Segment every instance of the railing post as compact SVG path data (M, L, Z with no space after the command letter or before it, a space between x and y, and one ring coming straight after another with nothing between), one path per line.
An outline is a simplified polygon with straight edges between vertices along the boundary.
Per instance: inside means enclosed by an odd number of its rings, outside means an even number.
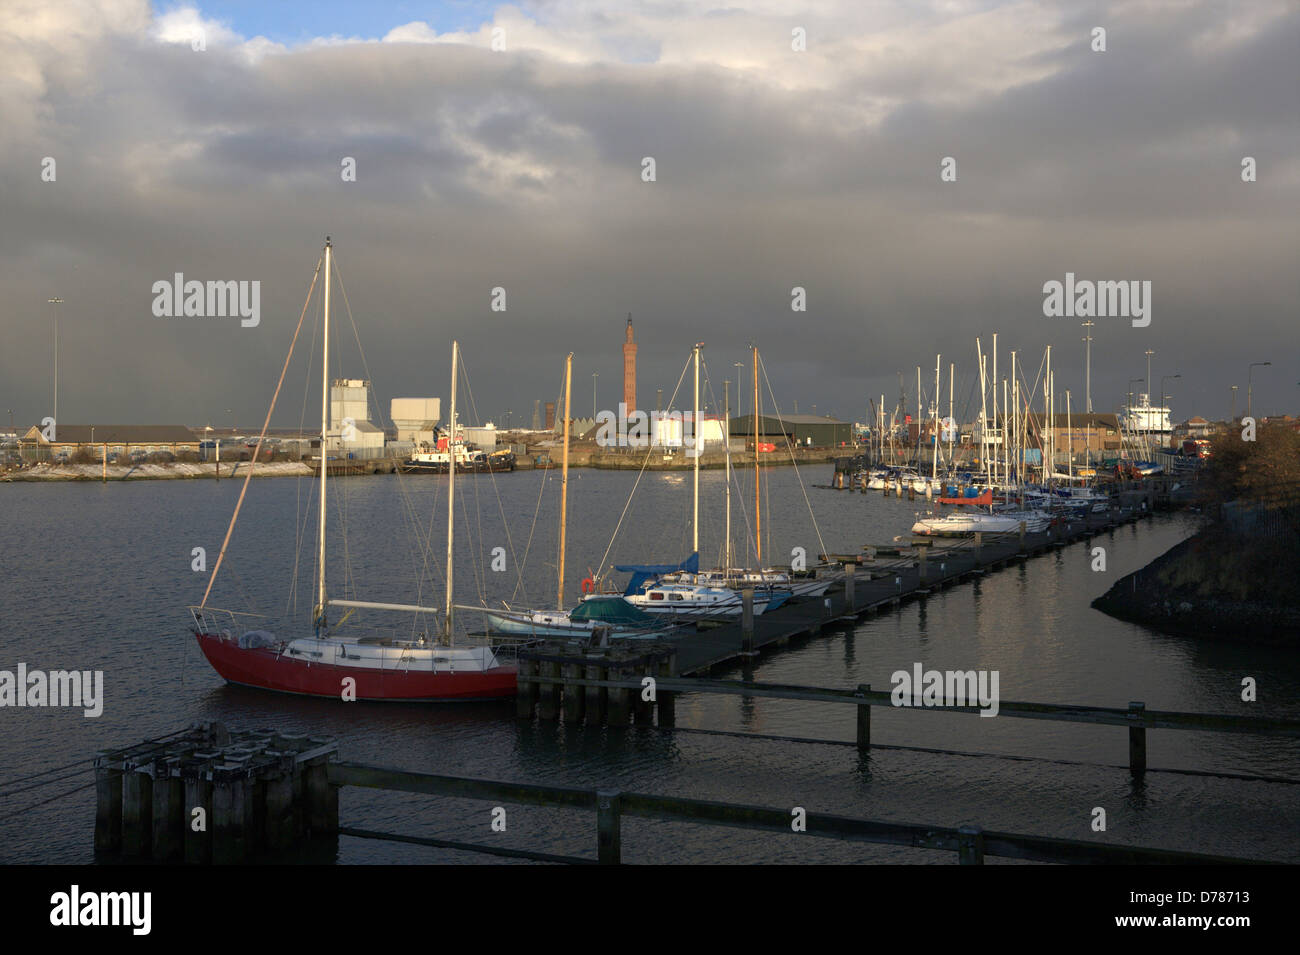
M620 808L621 794L616 791L597 791L598 864L612 865L621 863L621 839Z
M870 691L870 684L860 684L855 695L860 701L857 705L857 746L859 750L869 750L871 735L871 705L866 700L866 696Z
M1131 725L1129 729L1129 754L1130 770L1132 774L1139 775L1145 772L1147 765L1146 726ZM1141 702L1130 702L1128 717L1136 723L1141 717L1145 710L1145 704Z
M538 671L538 664L536 660L520 656L517 660L517 667L516 716L520 719L532 719L538 695L538 687L532 678Z
M981 828L970 826L963 826L958 829L958 845L959 865L984 865L984 840Z

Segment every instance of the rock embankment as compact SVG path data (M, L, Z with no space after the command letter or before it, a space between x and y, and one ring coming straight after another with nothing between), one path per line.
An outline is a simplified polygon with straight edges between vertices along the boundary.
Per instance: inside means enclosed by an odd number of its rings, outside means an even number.
M1091 605L1114 617L1175 634L1244 643L1300 646L1300 593L1297 589L1297 566L1291 551L1236 538L1226 538L1203 531L1180 543L1142 569L1122 578Z

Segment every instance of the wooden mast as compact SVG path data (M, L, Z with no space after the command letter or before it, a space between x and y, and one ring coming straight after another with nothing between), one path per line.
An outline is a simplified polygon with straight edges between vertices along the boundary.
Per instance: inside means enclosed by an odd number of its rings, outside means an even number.
M454 501L456 462L455 451L456 423L456 403L458 368L458 341L452 341L452 370L451 375L448 450L449 466L449 480L447 534L445 620L444 633L450 646L454 642L453 565L454 524Z
M756 346L752 346L753 382L753 416L755 440L754 445L755 481L755 499L756 531L755 535L756 549L756 569L762 569L761 508L759 455L760 433L759 402L758 373L758 351Z
M562 488L557 591L557 609L564 609L565 554L566 550L567 512L567 490L569 459L570 426L571 374L573 353L569 353L565 362L564 417L562 456Z
M328 363L329 357L329 333L332 248L331 238L327 236L325 247L325 279L323 301L322 406L321 433L321 463L319 497L318 546L317 626L323 628L326 622L326 529L327 509L326 484L328 465L328 445L329 405L330 396Z
M702 343L697 343L693 349L694 367L694 406L692 423L693 487L693 518L692 522L693 538L693 551L698 555L699 549L699 471L701 447L699 419L700 415L699 400L700 349Z
M729 433L730 423L730 409L729 402L730 394L729 381L725 383L726 395L724 402L724 436L726 456L725 461L726 494L725 527L726 542L725 547L725 558L726 572L728 576L733 565L731 531L731 470Z

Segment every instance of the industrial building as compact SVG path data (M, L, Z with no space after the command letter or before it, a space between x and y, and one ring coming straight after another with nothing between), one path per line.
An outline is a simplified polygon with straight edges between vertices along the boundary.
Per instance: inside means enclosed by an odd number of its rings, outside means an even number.
M108 455L128 455L134 452L146 452L165 451L175 453L199 450L199 439L188 427L181 425L98 425L58 424L54 429L53 440L47 439L41 425L31 427L20 437L20 454L25 462L58 460L62 456L68 456L84 448L93 450L97 454L103 454L106 445Z
M396 431L395 438L398 443L410 442L416 448L426 445L432 448L435 444L435 433L441 416L439 398L393 398L390 403L390 419Z
M853 444L853 427L851 423L837 420L831 417L805 414L789 414L778 417L774 415L758 415L758 436L765 443L783 445L787 439L795 445L808 447L834 447L847 446ZM754 415L732 417L730 424L730 434L734 437L745 437L751 444L755 438Z
M354 379L337 379L332 382L330 393L330 416L331 428L327 436L327 451L348 457L364 459L383 457L385 452L385 435L382 428L370 421L369 381Z

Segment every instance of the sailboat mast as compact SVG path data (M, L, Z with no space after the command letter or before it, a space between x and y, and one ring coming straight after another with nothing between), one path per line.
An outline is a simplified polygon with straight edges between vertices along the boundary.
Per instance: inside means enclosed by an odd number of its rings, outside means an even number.
M327 515L326 482L328 465L329 385L329 333L332 248L331 238L327 236L325 247L325 277L323 305L322 402L321 437L321 463L319 497L318 550L318 580L317 593L318 619L323 622L326 614L326 521Z
M694 348L694 408L692 421L693 465L693 518L692 522L693 538L693 551L698 554L699 548L699 469L702 444L700 433L700 413L699 404L700 384L699 380L700 368L700 352L701 344L697 343Z
M935 392L933 402L932 428L933 432L932 481L937 481L937 475L939 447L939 413L941 362L941 355L936 355L936 365Z
M562 488L557 592L557 609L564 609L564 588L567 521L567 489L569 462L571 378L573 353L569 353L566 359L565 370L565 387L564 420L562 454Z
M995 428L999 427L998 402L998 387L999 381L997 371L997 332L992 334L992 415ZM997 465L997 459L1005 453L1005 428L999 428L998 453L994 455L995 467L995 472L992 483L998 483L1000 469ZM1003 411L1005 415L1005 399L1003 405Z
M1050 483L1050 475L1054 467L1049 469L1049 456L1052 452L1050 431L1052 414L1054 409L1052 391L1054 382L1052 378L1051 363L1051 348L1049 344L1046 348L1046 365L1044 379L1044 390L1046 427L1043 432L1040 442L1044 454L1043 471L1043 479L1044 485Z
M754 447L755 485L755 519L756 565L759 570L762 566L761 511L759 453L760 431L758 375L758 353L757 346L752 346L753 414L755 440Z
M453 570L454 520L454 504L456 461L455 443L456 433L456 403L458 368L458 341L452 341L452 364L450 394L448 450L449 470L446 565L445 634L450 644L454 638Z
M1068 388L1065 394L1066 400L1067 432L1068 463L1069 477L1070 483L1072 486L1073 478L1073 438L1071 412L1070 392Z
M948 465L951 470L955 467L955 454L953 445L956 438L956 423L953 417L954 405L953 401L955 382L955 363L950 363L949 413L948 417L951 428L949 434Z
M725 532L726 539L725 550L726 567L728 575L733 564L732 557L731 522L731 471L729 429L730 429L729 382L726 382L726 396L724 400L724 432L726 455L725 465L726 487Z

